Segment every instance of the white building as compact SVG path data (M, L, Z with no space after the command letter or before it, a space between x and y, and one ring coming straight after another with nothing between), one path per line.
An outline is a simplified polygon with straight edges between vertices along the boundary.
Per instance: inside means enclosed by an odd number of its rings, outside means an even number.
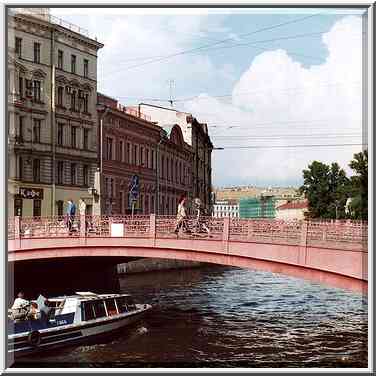
M308 200L303 200L305 201L301 201L289 202L279 206L276 209L276 219L287 220L303 220L304 218L304 213L308 211Z
M213 208L213 217L219 218L226 217L239 217L239 204L237 201L233 200L224 200L222 201L218 201L214 203Z

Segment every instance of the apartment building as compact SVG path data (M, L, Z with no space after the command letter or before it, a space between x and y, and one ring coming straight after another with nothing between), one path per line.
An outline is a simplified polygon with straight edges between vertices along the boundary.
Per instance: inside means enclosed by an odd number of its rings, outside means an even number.
M89 189L94 183L94 174L97 167L97 144L98 130L96 106L97 92L97 52L104 45L89 37L84 30L51 16L46 8L24 9L16 8L9 10L8 21L8 204L9 215L36 216L63 215L68 198L76 202L81 198L85 199L89 215L94 198Z

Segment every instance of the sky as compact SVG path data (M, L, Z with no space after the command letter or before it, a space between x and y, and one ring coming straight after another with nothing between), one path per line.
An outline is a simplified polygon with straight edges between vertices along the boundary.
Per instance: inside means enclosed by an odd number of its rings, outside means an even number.
M89 34L105 45L98 53L98 91L118 99L123 105L132 105L143 102L170 107L169 98L174 99L173 108L192 113L199 121L208 123L210 137L214 145L225 150L214 150L212 158L213 183L216 187L242 185L269 186L301 186L302 172L314 159L326 163L338 162L348 174L352 172L348 166L353 154L362 150L362 48L362 10L284 9L153 9L106 9L52 8L51 13L88 30Z

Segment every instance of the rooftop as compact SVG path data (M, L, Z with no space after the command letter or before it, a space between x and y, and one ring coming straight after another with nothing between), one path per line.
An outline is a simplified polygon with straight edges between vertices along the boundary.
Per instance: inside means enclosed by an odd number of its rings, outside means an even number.
M308 207L308 201L306 200L302 201L289 202L278 207L277 208L278 210L297 209L307 209Z

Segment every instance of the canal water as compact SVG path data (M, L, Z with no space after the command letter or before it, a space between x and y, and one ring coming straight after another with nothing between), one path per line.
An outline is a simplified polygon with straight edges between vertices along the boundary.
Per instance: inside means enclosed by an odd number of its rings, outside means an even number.
M235 367L367 367L367 298L357 294L272 273L229 267L210 266L200 268L129 275L121 278L121 290L132 294L136 301L154 304L154 310L138 324L100 342L51 351L47 354L37 355L19 360L16 365L20 367Z

